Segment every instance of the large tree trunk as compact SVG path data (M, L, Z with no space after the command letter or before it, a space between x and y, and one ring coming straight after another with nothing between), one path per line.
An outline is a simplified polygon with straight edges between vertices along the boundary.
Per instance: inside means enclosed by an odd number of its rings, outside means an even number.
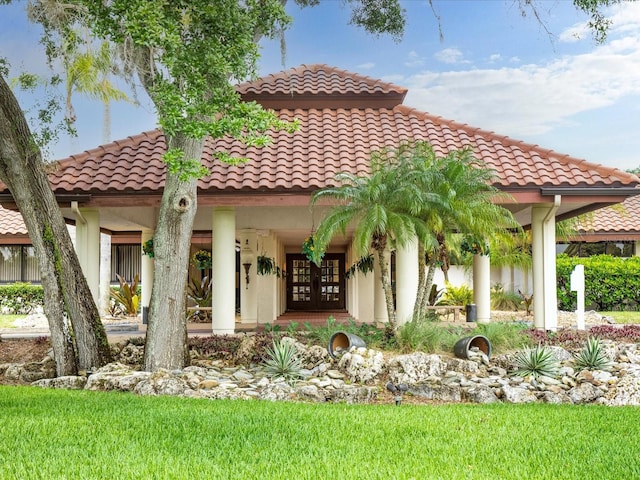
M174 369L183 368L189 361L187 342L186 296L191 235L197 207L197 179L181 180L177 174L167 172L165 185L156 230L154 236L154 253L155 271L149 313L145 351L144 366L146 370L153 371L159 368ZM201 158L204 142L182 137L167 138L167 148L178 148L184 152L185 158Z
M86 280L82 272L70 237L45 173L40 151L36 146L26 121L17 101L4 79L0 76L0 177L8 186L23 217L36 252L41 272L45 300L44 309L49 322L58 375L75 373L78 367L85 370L102 366L111 360L111 354L106 334Z

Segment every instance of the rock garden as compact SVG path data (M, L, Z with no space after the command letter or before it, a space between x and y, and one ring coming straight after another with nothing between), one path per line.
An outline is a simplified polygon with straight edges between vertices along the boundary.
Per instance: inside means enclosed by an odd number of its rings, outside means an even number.
M192 339L190 345L191 365L182 370L146 372L141 370L143 347L141 339L133 339L112 345L116 362L78 376L54 378L55 365L49 353L37 361L0 363L0 384L30 384L38 387L131 392L142 395L170 395L214 399L254 399L277 401L368 403L424 403L447 402L488 403L519 403L542 402L560 404L640 405L640 326L592 325L586 333L563 327L555 333L538 332L522 325L523 334L529 337L529 346L499 352L491 349L490 335L484 336L480 329L466 331L466 343L448 352L429 353L417 350L406 353L355 345L335 351L331 344L314 344L303 334L273 332ZM15 340L0 342L0 349Z

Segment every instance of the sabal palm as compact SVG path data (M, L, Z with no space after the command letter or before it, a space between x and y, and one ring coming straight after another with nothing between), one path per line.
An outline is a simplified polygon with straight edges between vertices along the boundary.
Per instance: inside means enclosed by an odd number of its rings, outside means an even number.
M347 227L353 227L353 246L358 253L375 252L378 259L388 316L391 327L395 328L395 312L391 287L388 278L388 248L392 242L396 246L401 246L423 229L420 220L412 214L412 210L418 210L417 205L410 205L422 196L414 184L404 181L394 159L396 151L387 150L374 155L371 164L371 174L367 176L357 176L350 173L339 173L335 178L340 185L319 190L312 196L312 206L322 198L331 198L335 203L320 223L315 236L316 243L327 246L338 233L346 234Z

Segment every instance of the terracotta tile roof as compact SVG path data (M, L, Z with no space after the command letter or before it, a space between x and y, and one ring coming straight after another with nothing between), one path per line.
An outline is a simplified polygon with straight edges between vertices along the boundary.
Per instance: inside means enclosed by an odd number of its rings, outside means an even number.
M586 216L582 223L580 230L584 232L617 233L634 233L640 235L640 196L634 196L628 198L620 204L599 209Z
M0 235L27 235L28 232L21 215L19 212L5 209L0 206Z
M252 94L257 99L264 97L267 104L275 97L282 94L305 97L307 104L313 96L323 97L323 103L343 104L349 107L314 108L306 106L293 109L283 108L276 110L280 118L287 120L299 119L300 129L293 134L274 132L272 144L261 149L244 147L239 142L227 139L207 143L203 160L211 169L211 174L198 183L202 195L235 192L297 192L314 190L329 185L338 171L348 171L358 174L367 174L370 151L387 146L396 146L400 140L417 139L429 141L439 155L468 146L498 174L497 185L504 189L538 188L542 186L565 187L598 187L637 186L640 179L633 175L558 153L400 105L394 99L392 108L382 107L378 101L369 102L373 107L354 106L371 92L384 96L405 95L406 89L355 74L322 65L296 67L238 87L245 95ZM165 168L160 158L165 149L164 136L158 131L149 131L87 151L58 162L56 171L50 174L51 183L56 193L122 194L160 192L163 187ZM249 162L236 166L211 161L213 148L228 151L236 156L250 158Z

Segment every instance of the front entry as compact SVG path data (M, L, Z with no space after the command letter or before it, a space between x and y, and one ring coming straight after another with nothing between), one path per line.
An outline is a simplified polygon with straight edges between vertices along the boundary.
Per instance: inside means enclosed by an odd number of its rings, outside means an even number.
M345 308L344 254L325 254L320 267L309 261L304 254L287 254L287 310L337 310Z

